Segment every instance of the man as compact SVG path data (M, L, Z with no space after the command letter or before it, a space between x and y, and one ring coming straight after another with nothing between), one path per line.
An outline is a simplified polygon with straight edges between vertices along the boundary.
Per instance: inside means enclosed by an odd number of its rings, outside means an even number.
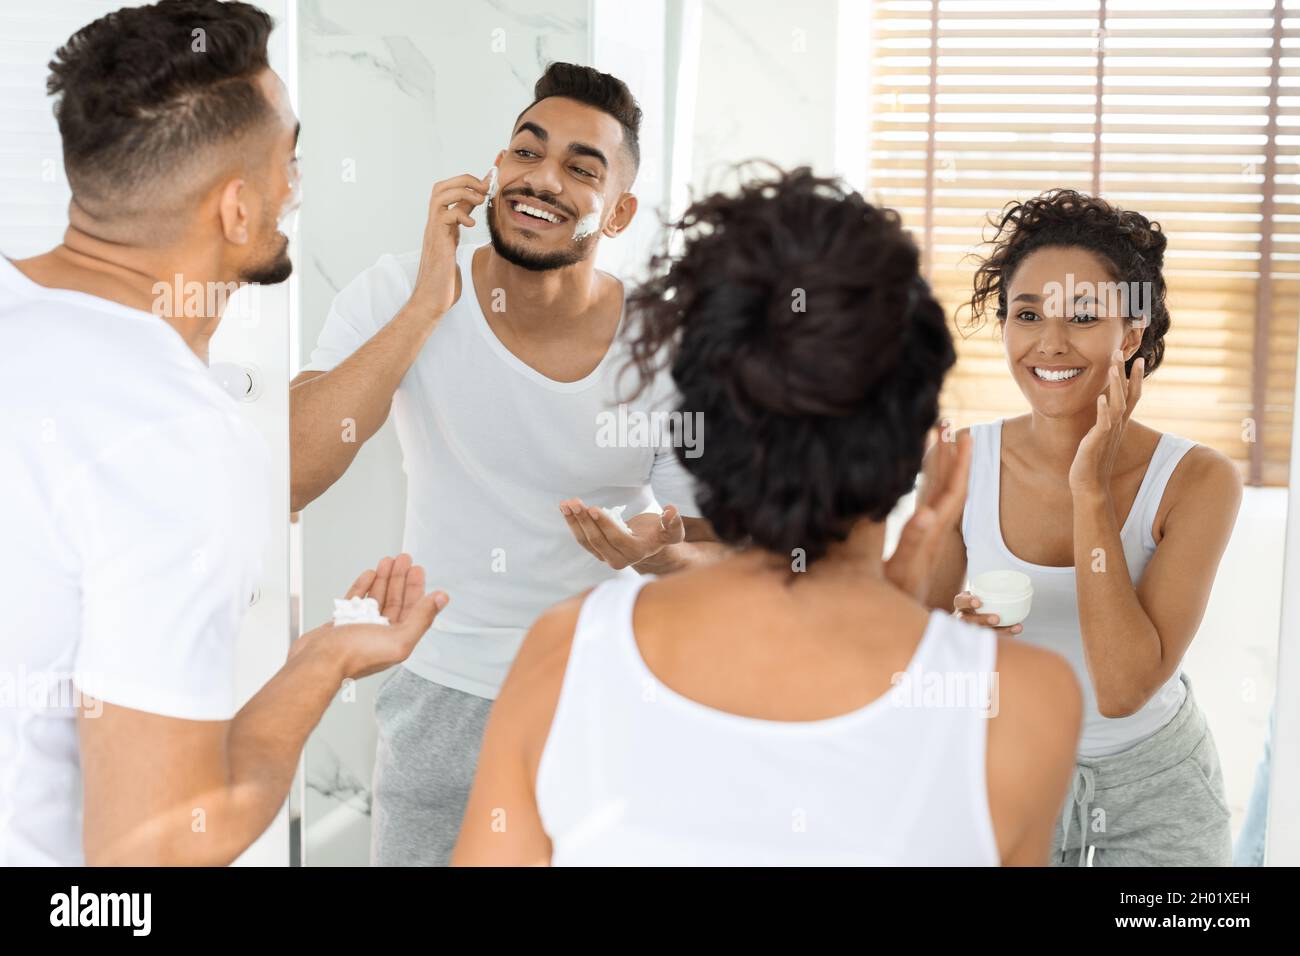
M408 661L380 689L376 710L379 734L373 798L372 861L382 865L446 864L455 844L488 712L528 627L544 609L617 573L665 573L712 558L721 548L695 510L690 483L671 442L695 441L683 454L701 453L699 428L667 429L664 415L677 409L669 380L634 399L619 381L628 356L620 340L624 286L593 266L599 242L620 234L634 217L640 110L623 82L587 67L556 62L546 70L488 176L462 175L435 184L421 252L383 257L338 295L310 362L291 388L292 508L302 508L336 481L394 408L408 481L404 545L454 600ZM459 247L459 231L476 207L487 220L492 242L475 248ZM605 510L626 508L626 526Z
M374 596L394 625L325 626L303 637L276 676L237 713L234 700L235 638L259 572L271 513L267 449L205 366L221 310L194 315L194 299L163 294L175 286L227 290L230 283L276 283L292 271L278 221L295 194L297 124L283 85L266 63L272 19L252 5L206 0L169 0L111 14L78 31L53 59L50 79L72 197L64 242L44 254L14 263L0 256L0 359L6 427L0 434L0 577L14 596L0 639L9 699L0 711L4 780L0 790L0 864L226 864L263 833L287 795L303 744L343 679L377 672L404 658L447 597L423 592L423 573L404 556L360 577L350 596Z

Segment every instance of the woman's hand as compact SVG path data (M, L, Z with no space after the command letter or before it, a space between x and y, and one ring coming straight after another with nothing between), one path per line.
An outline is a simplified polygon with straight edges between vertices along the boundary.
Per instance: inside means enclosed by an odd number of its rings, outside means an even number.
M1019 623L1009 627L997 626L999 618L998 614L980 614L977 610L982 604L979 598L967 591L962 591L954 597L954 616L965 622L994 629L1000 636L1012 636L1020 634L1024 628Z
M1080 443L1069 472L1069 484L1073 494L1108 494L1115 459L1122 442L1125 427L1141 395L1145 359L1139 357L1134 361L1128 381L1124 381L1123 354L1118 348L1112 354L1107 386L1097 398L1097 421Z
M903 528L897 546L884 568L885 576L895 587L920 601L925 601L939 549L945 537L960 520L965 501L972 451L970 434L965 434L955 441L945 441L942 432L936 429L939 433L926 464L914 512Z

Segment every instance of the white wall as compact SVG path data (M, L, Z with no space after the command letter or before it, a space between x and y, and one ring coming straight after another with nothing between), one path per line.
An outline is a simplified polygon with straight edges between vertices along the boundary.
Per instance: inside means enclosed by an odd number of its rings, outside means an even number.
M809 0L796 4L773 0L703 0L699 5L696 44L698 81L693 100L692 140L689 159L689 186L697 197L730 184L729 165L754 158L770 160L785 167L809 164L818 175L842 174L859 178L866 161L865 151L854 165L838 168L840 139L853 134L848 121L853 112L840 113L836 94L840 45L840 4L835 0ZM860 114L864 129L869 102L866 89L862 91ZM836 123L842 114L847 122Z

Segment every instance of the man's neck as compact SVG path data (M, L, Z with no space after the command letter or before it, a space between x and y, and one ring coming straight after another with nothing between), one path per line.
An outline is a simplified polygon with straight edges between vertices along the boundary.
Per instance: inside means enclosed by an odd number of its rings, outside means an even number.
M545 271L532 271L511 263L498 254L490 242L486 248L486 260L483 273L489 300L497 289L502 290L513 327L541 332L549 328L572 330L574 321L590 315L599 297L598 277L591 257L569 266Z
M220 297L201 296L204 304L214 300L217 305L216 315L186 315L186 296L177 294L178 275L181 289L207 288L220 281L218 264L210 259L174 248L151 248L107 241L70 225L65 232L63 243L46 253L14 263L16 267L36 283L47 287L77 291L156 315L175 329L187 345L202 361L207 362L209 342L220 321L225 301ZM165 286L167 291L161 297L158 290Z

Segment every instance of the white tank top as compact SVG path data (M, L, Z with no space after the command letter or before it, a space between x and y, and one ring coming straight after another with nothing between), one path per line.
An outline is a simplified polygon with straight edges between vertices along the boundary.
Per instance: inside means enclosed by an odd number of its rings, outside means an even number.
M1071 664L1084 695L1084 724L1078 750L1080 757L1096 757L1122 752L1161 729L1177 712L1185 696L1179 668L1138 712L1123 718L1105 718L1098 710L1096 696L1086 665L1079 620L1074 567L1043 566L1026 562L1011 553L1002 536L1000 516L1000 449L1002 420L972 426L973 454L962 528L967 560L967 581L986 571L1006 569L1019 571L1031 577L1033 588L1032 606L1019 638L1057 652ZM1121 531L1125 559L1135 587L1156 547L1151 529L1169 479L1180 459L1196 443L1170 434L1162 434Z
M581 609L557 706L538 769L536 795L542 824L553 845L552 865L998 865L1000 861L988 808L985 756L988 704L996 704L996 637L935 610L910 663L889 692L856 711L820 721L784 722L735 715L700 704L671 690L653 675L639 652L632 630L632 607L647 577L609 580L592 591Z

